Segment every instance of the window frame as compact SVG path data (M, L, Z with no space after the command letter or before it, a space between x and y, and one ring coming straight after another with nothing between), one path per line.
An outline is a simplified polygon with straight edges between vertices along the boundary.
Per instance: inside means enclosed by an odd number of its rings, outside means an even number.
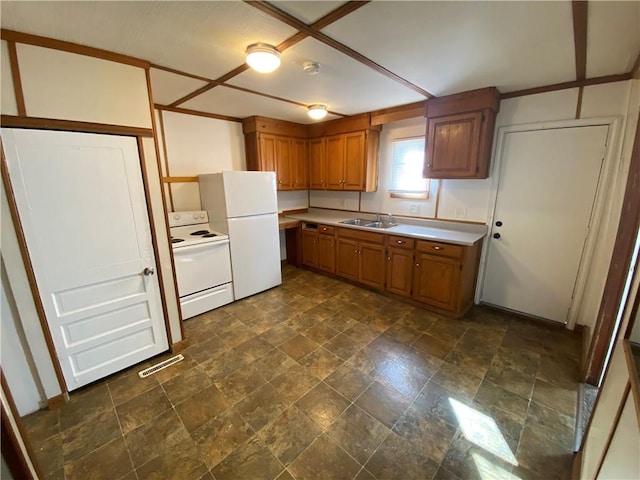
M397 143L421 140L423 144L423 153L426 147L426 137L423 135L418 136L395 138L391 140L392 147L391 158L391 168L390 185L387 191L391 198L395 198L421 200L429 199L430 193L430 178L423 178L425 181L425 191L419 190L414 191L406 190L402 190L391 188L397 186L394 183L394 172L396 172L396 159L395 155ZM424 163L424 156L423 158L423 165Z

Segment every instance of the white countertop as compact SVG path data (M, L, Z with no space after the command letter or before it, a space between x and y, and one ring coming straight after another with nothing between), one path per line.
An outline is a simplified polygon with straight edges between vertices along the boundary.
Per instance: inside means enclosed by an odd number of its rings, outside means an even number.
M467 246L473 245L487 235L487 225L467 224L455 222L409 219L395 216L395 220L398 225L390 228L375 228L342 224L341 221L354 218L368 218L374 221L375 215L356 212L315 209L310 209L308 213L288 215L284 218L299 220L310 223L316 223L376 232L410 237L420 239L432 240ZM381 216L385 219L386 215Z

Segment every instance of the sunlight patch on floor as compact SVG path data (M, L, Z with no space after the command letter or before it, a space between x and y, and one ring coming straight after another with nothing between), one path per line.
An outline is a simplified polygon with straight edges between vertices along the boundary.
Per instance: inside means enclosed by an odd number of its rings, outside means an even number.
M463 434L466 439L503 460L513 465L517 465L516 459L499 429L495 421L490 417L452 398L448 398L451 404Z
M510 472L499 466L477 453L473 453L472 457L479 475L482 480L521 480L519 476L514 475Z

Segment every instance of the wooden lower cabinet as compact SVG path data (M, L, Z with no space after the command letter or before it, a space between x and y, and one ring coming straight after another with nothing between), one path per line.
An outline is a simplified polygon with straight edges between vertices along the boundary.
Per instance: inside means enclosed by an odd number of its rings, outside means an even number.
M419 252L416 255L413 298L420 302L436 307L447 310L456 310L457 296L461 266L459 260Z
M314 230L308 230L302 229L302 264L309 267L318 268L318 233Z
M412 248L411 250L395 247L389 247L387 253L386 284L386 290L397 295L407 297L411 297L412 293L414 266L414 252Z
M411 300L448 316L461 317L473 304L482 241L470 246L463 246L432 241L416 240L406 237L345 228L336 228L328 226L320 226L318 230L302 231L302 243L303 247L302 262L305 266L335 274L346 279Z

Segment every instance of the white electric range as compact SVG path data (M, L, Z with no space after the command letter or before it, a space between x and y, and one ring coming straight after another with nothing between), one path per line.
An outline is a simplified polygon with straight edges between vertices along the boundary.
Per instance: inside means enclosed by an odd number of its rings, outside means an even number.
M212 230L209 225L207 212L203 211L171 212L168 217L181 310L183 320L190 318L234 301L230 256L229 241L228 235Z

